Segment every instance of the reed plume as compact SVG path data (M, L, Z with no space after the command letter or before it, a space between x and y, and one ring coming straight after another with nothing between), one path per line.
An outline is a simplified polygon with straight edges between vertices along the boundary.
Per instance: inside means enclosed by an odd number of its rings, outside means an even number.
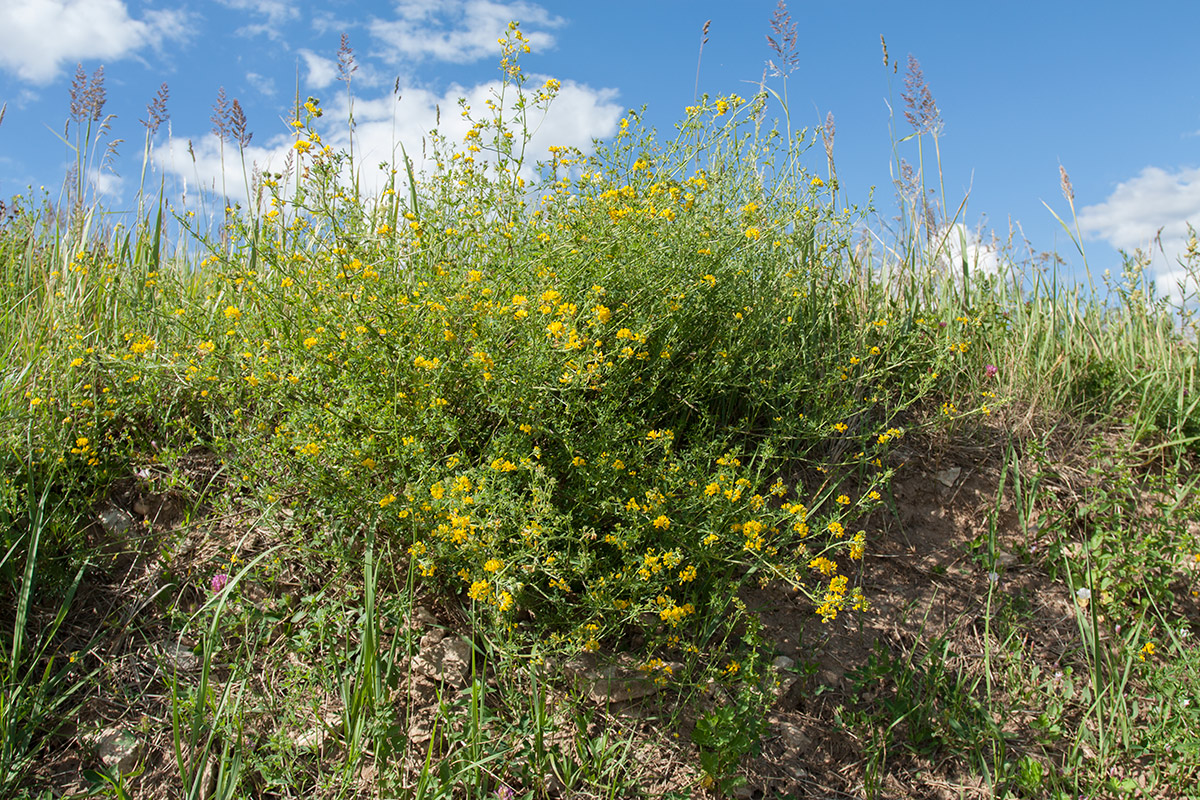
M783 0L779 0L769 24L773 34L766 35L767 40L779 61L769 60L768 64L774 76L785 77L797 69L799 60L797 28Z
M906 78L904 79L905 91L901 94L906 107L905 118L918 133L931 132L935 134L940 133L943 124L941 116L929 86L923 75L919 61L909 53Z
M151 135L155 134L163 122L169 120L169 114L167 108L167 101L169 97L168 85L164 82L160 86L153 100L147 104L147 119L140 121Z

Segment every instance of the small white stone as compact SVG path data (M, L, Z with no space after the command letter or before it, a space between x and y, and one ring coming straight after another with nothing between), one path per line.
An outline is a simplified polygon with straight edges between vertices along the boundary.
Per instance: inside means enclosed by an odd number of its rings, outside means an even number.
M953 486L959 477L962 471L961 467L952 467L936 472L936 480L948 488Z
M137 737L125 730L119 728L104 730L99 739L99 756L103 764L109 768L114 768L123 773L131 772L136 766L141 755L142 744Z
M133 520L132 516L126 511L115 506L111 506L99 512L98 517L99 521L102 526L108 533L117 535L122 534L131 527Z

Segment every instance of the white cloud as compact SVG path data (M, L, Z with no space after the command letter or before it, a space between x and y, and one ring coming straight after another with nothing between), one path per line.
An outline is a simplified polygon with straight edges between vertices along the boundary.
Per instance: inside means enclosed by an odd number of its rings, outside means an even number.
M137 55L148 47L159 48L165 41L185 39L187 15L180 11L147 11L141 20L132 18L123 0L23 0L23 2L0 2L0 67L15 72L22 79L40 84L48 83L58 75L64 64L93 58L118 59Z
M254 72L248 72L245 77L248 84L254 89L261 94L268 97L273 96L276 90L275 83L273 79Z
M403 176L401 143L418 171L433 164L422 161L430 130L438 126L437 117L441 111L440 132L458 149L470 124L459 114L458 99L463 96L476 112L485 112L484 104L500 86L496 81L467 88L454 86L441 94L418 88L401 88L399 102L391 92L372 98L357 98L354 102L354 151L357 179L363 192L375 193L383 189L388 175L377 167L382 162L395 166ZM550 145L573 146L589 152L593 139L611 135L624 108L615 103L616 90L593 88L570 81L563 81L558 96L543 120L539 112L531 112L530 127L533 132L524 173L530 179L535 160L546 157ZM186 139L173 139L155 152L155 160L161 168L193 186L198 182L205 190L221 189L223 170L225 185L231 199L247 201L246 183L236 149L227 144L223 160L218 139L209 133L193 140L194 164ZM284 132L261 143L258 135L245 154L246 164L272 171L282 171L292 149L293 139ZM344 97L326 109L320 131L324 143L336 150L349 150L350 141Z
M376 55L393 64L426 57L457 63L466 63L486 58L495 58L499 52L497 40L503 35L509 22L515 20L522 23L522 30L534 48L544 50L554 46L554 37L541 28L555 28L564 24L563 18L552 15L539 5L521 0L506 3L489 0L399 0L395 4L396 16L394 20L373 19L369 27L370 31L384 46Z
M89 171L89 176L92 187L96 194L111 199L119 196L124 187L124 178L109 170L97 168Z
M250 23L239 27L236 32L240 35L249 37L263 35L275 40L282 39L281 26L299 17L300 12L292 3L285 0L219 0L220 4L234 10L244 12L267 18L264 22Z
M302 49L298 51L305 63L305 67L308 73L305 85L310 88L321 89L331 85L338 75L338 62L318 55L310 50Z
M1001 268L1000 247L994 242L985 242L978 232L972 232L963 223L957 223L935 233L935 244L940 245L937 262L942 270L957 277L961 277L963 260L967 263L969 274L981 273L996 276Z
M1185 276L1178 263L1187 246L1188 224L1200 229L1200 169L1182 169L1172 172L1156 167L1147 167L1132 179L1119 183L1107 199L1101 203L1084 207L1079 212L1079 226L1086 237L1104 240L1113 247L1130 252L1138 249L1151 258L1149 273L1155 280L1161 293L1177 295L1176 284Z

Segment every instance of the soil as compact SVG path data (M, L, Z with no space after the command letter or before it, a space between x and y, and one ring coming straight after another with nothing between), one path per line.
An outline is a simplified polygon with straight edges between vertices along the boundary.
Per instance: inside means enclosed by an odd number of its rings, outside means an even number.
M886 690L861 672L872 658L906 659L918 666L935 645L941 662L982 699L986 651L994 669L1036 670L1049 677L1078 662L1074 599L1037 564L1039 548L1048 547L1036 525L1040 508L1023 513L1007 489L998 501L1006 450L998 443L948 447L905 442L886 509L873 514L862 580L872 609L822 625L809 604L781 587L750 588L742 599L760 614L766 639L776 644L779 684L760 751L740 766L746 782L734 795L753 798L860 798L871 784L882 797L966 798L991 796L977 769L952 754L934 749L923 755L897 746L882 763L843 722ZM94 673L81 712L57 729L31 775L31 785L61 797L88 789L83 771L98 768L105 735L130 731L139 741L139 770L128 786L138 798L177 797L181 790L172 734L170 685L175 674L194 680L199 670L195 640L177 638L162 611L173 604L194 612L204 600L196 584L208 580L214 562L234 556L243 564L289 538L286 518L270 526L251 514L217 517L179 492L151 493L146 482L133 477L114 486L106 506L127 512L133 524L116 534L97 523L88 529L98 565L81 588L64 630L67 650L78 648L84 671ZM640 785L648 795L703 796L687 719L673 734L658 724L663 696L623 683L624 695L596 707L588 731L633 732ZM429 600L407 622L421 642L402 704L408 707L411 767L420 769L440 686L464 685L462 638L469 635L460 613ZM308 725L251 715L247 726L262 736L284 735L320 754L337 745L341 699L307 696L294 701L311 711ZM284 557L273 587L248 585L243 601L272 606L288 593L301 594L314 567L292 568ZM1017 644L1000 642L988 616L1001 606L1019 608L1033 636ZM189 456L185 467L195 487L212 486L219 465L199 450ZM299 664L261 663L254 692L302 691L281 686L280 675ZM993 722L1010 734L1014 754L1020 753L1036 709ZM1085 472L1063 467L1049 496L1071 504ZM564 666L559 675L565 691L571 675L594 678L602 663ZM374 774L367 768L356 777L361 795L372 795ZM984 557L994 531L996 562ZM219 693L223 676L217 669L211 679ZM1073 463L1065 446L1058 463ZM901 721L892 738L905 738Z

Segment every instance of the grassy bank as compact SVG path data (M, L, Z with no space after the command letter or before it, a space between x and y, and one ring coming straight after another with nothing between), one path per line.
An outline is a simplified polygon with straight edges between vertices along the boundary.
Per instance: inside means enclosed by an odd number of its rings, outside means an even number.
M525 153L525 134L553 101L557 84L531 85L518 67L524 39L513 25L502 44L506 82L492 107L463 110L473 124L463 142L432 136L427 170L401 165L382 194L365 195L351 177L361 165L321 144L318 100L296 105L294 155L284 173L247 176L253 201L198 216L147 193L133 225L108 227L80 183L63 213L17 197L0 225L3 458L3 701L0 707L0 784L5 795L513 797L725 796L746 783L776 796L954 794L1036 797L1188 795L1200 771L1200 664L1191 630L1198 620L1196 336L1190 318L1149 295L1136 256L1105 296L1084 291L1008 254L998 274L956 262L924 203L903 201L899 239L868 247L869 212L845 203L833 170L833 130L790 133L767 123L778 94L702 99L668 135L646 130L634 111L596 152ZM95 148L94 107L79 115L81 165ZM231 154L248 141L230 108L225 129ZM937 127L919 119L912 142L936 142Z

